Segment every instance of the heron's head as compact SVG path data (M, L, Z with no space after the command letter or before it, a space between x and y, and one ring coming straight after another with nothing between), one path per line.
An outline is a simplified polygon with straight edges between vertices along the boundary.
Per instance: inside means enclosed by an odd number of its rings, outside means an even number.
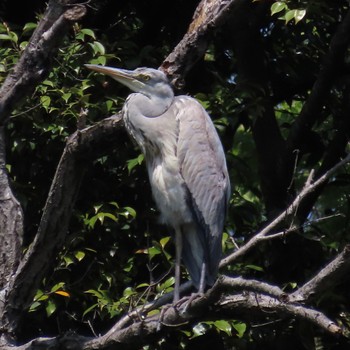
M148 68L138 68L132 71L118 68L96 65L88 64L84 64L87 68L95 71L101 73L108 75L119 82L128 87L134 92L138 92L144 94L148 96L157 95L168 94L170 86L169 82L165 74L161 71L156 69Z

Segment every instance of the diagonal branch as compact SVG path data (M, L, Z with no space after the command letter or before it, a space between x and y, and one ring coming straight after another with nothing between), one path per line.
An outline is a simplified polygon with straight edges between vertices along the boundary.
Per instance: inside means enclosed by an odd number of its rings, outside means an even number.
M54 258L63 245L67 235L70 218L84 173L90 162L86 161L86 157L93 158L105 152L107 146L111 147L112 142L117 138L122 129L121 116L119 115L104 120L88 128L74 133L67 141L66 146L59 163L49 193L35 240L29 248L19 266L17 272L13 277L9 286L5 312L10 332L14 332L23 310L27 308L32 301L35 293L48 270L51 266Z
M284 211L262 230L251 238L249 241L233 253L221 260L220 267L221 268L231 263L244 255L262 241L275 238L280 237L279 233L270 234L271 231L275 229L280 224L295 214L303 200L311 193L321 186L323 184L340 168L344 165L350 162L350 153L343 160L339 162L314 182L312 181L313 171L310 173L309 178L302 190L296 197L290 206ZM296 228L293 224L290 228L285 230L283 234L288 234L289 232L293 232Z
M209 42L210 36L214 30L220 27L232 14L232 12L236 7L248 2L247 0L202 0L197 7L191 23L186 34L178 44L162 63L160 69L164 71L172 82L174 86L179 88L183 85L182 81L186 75L193 66L204 54L207 48Z

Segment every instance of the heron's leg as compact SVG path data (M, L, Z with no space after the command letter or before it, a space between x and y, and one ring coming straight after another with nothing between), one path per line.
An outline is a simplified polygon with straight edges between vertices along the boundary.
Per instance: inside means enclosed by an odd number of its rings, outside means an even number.
M175 283L174 294L174 298L173 302L175 303L179 301L180 297L180 272L182 249L182 234L181 230L178 226L175 231L175 246L176 250L175 265Z
M207 265L205 261L203 261L201 268L200 284L199 285L198 294L204 294L205 289L206 285L206 275Z

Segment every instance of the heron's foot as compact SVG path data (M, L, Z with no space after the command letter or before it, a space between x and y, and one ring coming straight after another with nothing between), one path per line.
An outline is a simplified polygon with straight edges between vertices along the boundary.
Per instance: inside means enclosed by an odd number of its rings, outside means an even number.
M176 302L173 303L173 307L177 310L182 314L188 313L187 312L188 310L194 300L200 298L204 295L204 293L198 292L197 293L193 293L189 296L186 296Z
M170 305L166 305L162 307L160 313L157 323L157 328L156 328L158 332L160 330L162 325L163 325L163 321L165 312L172 306Z

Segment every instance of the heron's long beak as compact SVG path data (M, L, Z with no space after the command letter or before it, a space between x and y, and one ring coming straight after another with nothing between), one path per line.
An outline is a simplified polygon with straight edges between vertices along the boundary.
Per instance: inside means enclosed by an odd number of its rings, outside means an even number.
M137 78L134 73L134 71L126 70L118 68L103 66L91 64L85 64L85 67L94 71L104 74L108 75L119 82L128 87L132 90L136 92L140 91L144 86L144 84L139 80Z

